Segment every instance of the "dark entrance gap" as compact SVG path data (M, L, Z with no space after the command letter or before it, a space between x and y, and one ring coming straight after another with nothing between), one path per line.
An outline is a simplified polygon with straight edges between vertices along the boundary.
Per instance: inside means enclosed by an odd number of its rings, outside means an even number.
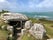
M26 21L16 21L10 20L8 24L11 26L13 26L13 36L15 39L16 40L19 35L16 34L21 33L21 30L22 29L24 28L24 25ZM18 28L22 28L20 29L16 29Z
M21 27L20 23L21 25L21 22L19 21L9 21L9 23L8 24L12 26L16 25L17 27Z
M21 29L17 29L17 28L21 28L21 22L19 21L9 21L8 25L9 24L11 26L13 26L13 37L17 39L17 36L20 36L16 34L21 33Z

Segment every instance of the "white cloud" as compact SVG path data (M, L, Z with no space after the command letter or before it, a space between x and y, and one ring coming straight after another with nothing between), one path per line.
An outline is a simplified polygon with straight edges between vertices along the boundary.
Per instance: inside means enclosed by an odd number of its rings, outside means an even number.
M5 10L14 11L18 8L17 3L13 1L14 2L10 2L6 0L0 0L0 10L4 9Z
M45 11L44 10L48 11L49 10L53 10L53 0L42 0L44 1L36 0L29 0L27 5L27 2L26 5L24 1L24 3L21 1L20 0L21 4L18 4L20 3L16 1L18 0L13 0L9 1L5 0L0 0L0 10L5 9L12 11L21 11L19 10L24 11L43 11L41 10Z
M0 2L5 2L7 0L0 0Z
M49 7L53 7L53 0L44 0L44 1L37 5L37 7L42 7L40 8L44 7L48 8Z
M53 0L42 0L44 1L36 0L30 0L28 4L28 9L27 7L28 10L37 11L53 11Z

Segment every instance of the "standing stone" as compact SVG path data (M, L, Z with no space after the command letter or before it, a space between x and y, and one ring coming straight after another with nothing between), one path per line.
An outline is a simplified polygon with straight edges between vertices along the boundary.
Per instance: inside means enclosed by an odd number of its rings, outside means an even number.
M11 32L13 32L13 26L7 26L7 30Z
M32 21L30 20L28 21L26 21L25 26L26 29L30 29L32 26Z
M21 35L24 35L26 31L26 29L22 29L21 31Z
M34 26L28 31L37 39L43 39L44 35L46 35L45 32L46 34L46 30L45 30L43 25L41 24L35 23Z

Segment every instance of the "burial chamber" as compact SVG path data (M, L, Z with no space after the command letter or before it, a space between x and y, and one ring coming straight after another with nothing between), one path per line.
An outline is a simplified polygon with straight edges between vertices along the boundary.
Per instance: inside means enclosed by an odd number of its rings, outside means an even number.
M5 13L1 15L1 17L8 25L13 26L13 36L18 35L16 34L21 32L21 29L23 29L26 21L29 19L28 18L26 15L18 13Z
M1 17L4 21L5 22L12 26L16 25L16 23L18 27L21 26L19 27L23 26L23 25L28 19L28 17L26 15L18 13L5 13L1 15Z

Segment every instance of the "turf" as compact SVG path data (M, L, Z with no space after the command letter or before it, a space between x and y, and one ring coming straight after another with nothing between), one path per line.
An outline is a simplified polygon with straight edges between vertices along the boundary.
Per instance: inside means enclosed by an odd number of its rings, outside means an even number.
M7 40L7 35L8 37L7 33L8 32L4 30L0 30L0 40Z

